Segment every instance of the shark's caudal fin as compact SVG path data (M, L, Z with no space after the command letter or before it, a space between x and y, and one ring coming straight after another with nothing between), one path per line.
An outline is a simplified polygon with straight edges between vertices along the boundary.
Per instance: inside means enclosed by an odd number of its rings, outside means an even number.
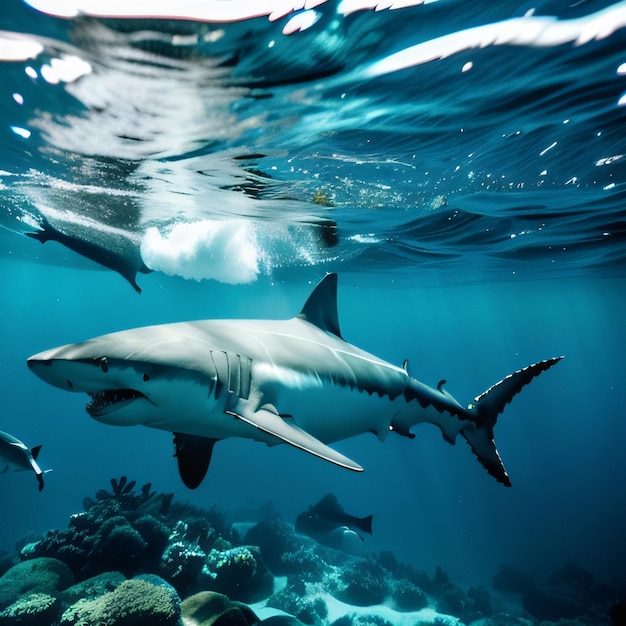
M473 407L477 412L478 417L476 430L465 429L461 431L464 437L471 447L473 452L489 474L506 486L512 486L495 445L493 432L498 416L517 393L537 376L551 367L564 357L555 357L528 366L511 374L491 387L476 398Z

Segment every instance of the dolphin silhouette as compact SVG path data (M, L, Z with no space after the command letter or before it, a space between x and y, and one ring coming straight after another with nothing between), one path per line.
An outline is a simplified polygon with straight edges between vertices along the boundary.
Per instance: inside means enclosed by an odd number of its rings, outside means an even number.
M43 490L44 486L43 473L36 460L41 449L41 445L35 447L30 450L22 441L7 433L0 430L0 474L12 471L34 470L39 484L39 491Z
M341 336L337 310L337 274L329 274L315 287L298 316L287 320L210 320L159 325L122 331L41 352L28 358L28 367L47 383L66 390L87 393L91 398L85 409L95 420L112 425L142 425L174 432L175 455L182 480L190 488L198 487L207 472L215 442L228 437L245 437L270 444L287 443L350 470L362 471L363 467L327 445L369 431L383 441L391 431L413 439L412 427L424 421L437 425L448 442L453 443L460 432L486 470L506 487L511 483L495 446L492 429L506 404L529 382L563 357L550 358L514 372L477 397L469 406L463 406L445 390L443 380L434 389L410 376L407 364L399 368L346 342Z

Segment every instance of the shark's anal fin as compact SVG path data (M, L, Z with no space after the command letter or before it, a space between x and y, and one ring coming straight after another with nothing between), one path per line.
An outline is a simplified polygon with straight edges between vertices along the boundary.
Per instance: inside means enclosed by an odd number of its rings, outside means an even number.
M177 458L179 473L183 482L188 488L193 489L197 488L201 483L207 473L210 463L215 443L219 440L203 437L178 433L173 433L175 450L174 456Z
M228 410L225 412L293 446L339 466L355 471L364 471L361 466L322 442L294 424L288 422L268 405L268 408L262 407L249 416L245 415L245 411Z

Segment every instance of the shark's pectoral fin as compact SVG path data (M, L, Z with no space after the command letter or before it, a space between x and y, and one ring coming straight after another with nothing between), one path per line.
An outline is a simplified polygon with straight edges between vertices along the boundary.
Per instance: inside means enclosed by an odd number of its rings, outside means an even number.
M361 466L322 442L294 424L288 422L276 412L272 405L265 405L247 416L245 411L227 410L226 413L240 419L264 432L274 436L286 443L342 467L355 471L364 471Z
M201 483L207 473L210 463L214 446L217 440L209 438L178 433L174 433L174 441L175 451L174 456L177 458L179 473L183 482L188 488L193 489L197 488Z

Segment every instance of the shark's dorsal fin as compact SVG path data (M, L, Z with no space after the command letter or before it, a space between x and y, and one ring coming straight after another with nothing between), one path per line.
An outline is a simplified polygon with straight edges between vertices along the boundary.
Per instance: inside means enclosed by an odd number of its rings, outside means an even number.
M339 325L337 306L337 273L329 273L318 284L312 292L297 317L305 320L323 330L342 338Z

